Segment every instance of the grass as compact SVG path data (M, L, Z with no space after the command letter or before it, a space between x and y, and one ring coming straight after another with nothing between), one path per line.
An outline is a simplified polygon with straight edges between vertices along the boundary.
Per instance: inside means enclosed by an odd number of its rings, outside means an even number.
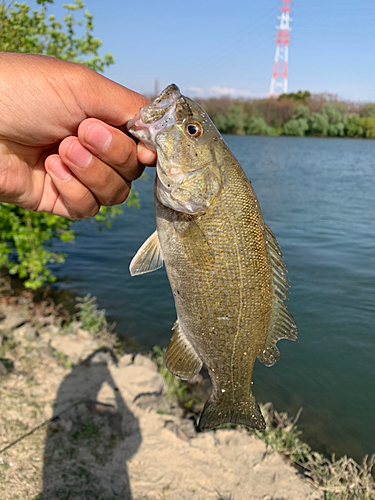
M0 347L0 358L2 358L10 351L16 348L18 344L14 339L10 338L9 338L5 340L5 341Z
M107 322L104 309L99 310L97 306L97 299L89 294L84 297L77 297L76 299L77 303L75 307L79 310L77 315L82 324L82 328L86 330L95 335L102 332L107 332L112 329Z
M67 355L63 353L58 351L54 351L53 354L54 357L61 361L62 365L67 369L71 369L73 365L73 363L72 362L68 360L68 356Z
M174 396L185 410L190 408L196 400L189 392L188 385L182 380L171 373L168 370L165 363L165 351L167 350L154 345L151 355L152 360L156 363L159 372L163 377L167 385L167 390L166 397L168 401L171 401Z
M372 474L375 463L375 455L364 457L362 464L358 464L351 458L345 456L337 460L334 454L331 459L312 450L308 444L303 442L300 438L301 433L296 426L300 411L293 419L285 413L280 413L274 410L271 402L261 407L267 423L266 429L264 433L254 430L249 431L265 441L272 448L286 457L302 471L309 481L313 485L323 492L325 500L375 500L375 484Z

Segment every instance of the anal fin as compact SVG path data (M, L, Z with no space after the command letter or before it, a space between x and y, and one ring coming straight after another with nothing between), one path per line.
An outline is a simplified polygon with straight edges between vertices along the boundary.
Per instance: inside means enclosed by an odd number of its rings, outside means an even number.
M169 345L166 352L166 356L165 360L167 368L171 373L185 380L190 379L200 371L202 367L202 362L198 355L191 344L181 330L177 321L175 322L173 334Z

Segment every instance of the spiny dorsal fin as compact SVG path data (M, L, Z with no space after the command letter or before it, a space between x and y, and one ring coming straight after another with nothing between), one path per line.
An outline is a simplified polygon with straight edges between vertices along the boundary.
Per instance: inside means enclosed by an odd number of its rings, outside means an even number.
M133 258L130 264L129 268L131 276L139 275L154 271L162 267L163 265L163 259L161 251L160 243L157 232L156 230L143 244L139 249L136 254Z
M202 368L202 362L195 350L180 328L177 320L175 323L173 328L174 332L166 352L165 362L168 369L171 373L185 380L193 378Z
M267 338L264 346L258 357L261 362L267 366L272 366L280 357L280 353L276 346L277 341L285 338L291 340L297 340L297 327L292 316L289 312L284 301L287 297L286 294L289 293L289 283L286 274L286 269L283 261L283 257L275 237L269 228L266 226L266 236L268 252L271 262L273 283L272 302L272 308L269 328Z

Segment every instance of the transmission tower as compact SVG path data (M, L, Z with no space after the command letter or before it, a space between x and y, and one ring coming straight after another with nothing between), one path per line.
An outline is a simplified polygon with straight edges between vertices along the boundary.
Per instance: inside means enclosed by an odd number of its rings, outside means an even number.
M276 42L276 47L274 63L272 77L269 94L270 97L277 97L283 93L287 93L288 89L288 47L291 42L290 28L291 16L290 18L292 0L282 0L281 15L277 18L281 21L276 28L278 29Z

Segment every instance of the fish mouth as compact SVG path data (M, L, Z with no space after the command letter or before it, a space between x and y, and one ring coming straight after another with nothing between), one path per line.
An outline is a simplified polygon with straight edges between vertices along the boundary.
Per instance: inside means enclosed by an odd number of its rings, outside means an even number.
M186 119L190 119L193 115L189 105L177 86L174 83L165 88L155 100L148 105L140 109L138 113L125 125L130 134L142 141L149 149L156 151L157 139L158 134L175 125L181 123Z
M148 105L140 109L138 113L125 125L130 134L142 141L149 149L156 151L156 136L162 131L176 124L176 120L175 111L178 100L182 98L179 88L175 84L171 84L152 102Z

